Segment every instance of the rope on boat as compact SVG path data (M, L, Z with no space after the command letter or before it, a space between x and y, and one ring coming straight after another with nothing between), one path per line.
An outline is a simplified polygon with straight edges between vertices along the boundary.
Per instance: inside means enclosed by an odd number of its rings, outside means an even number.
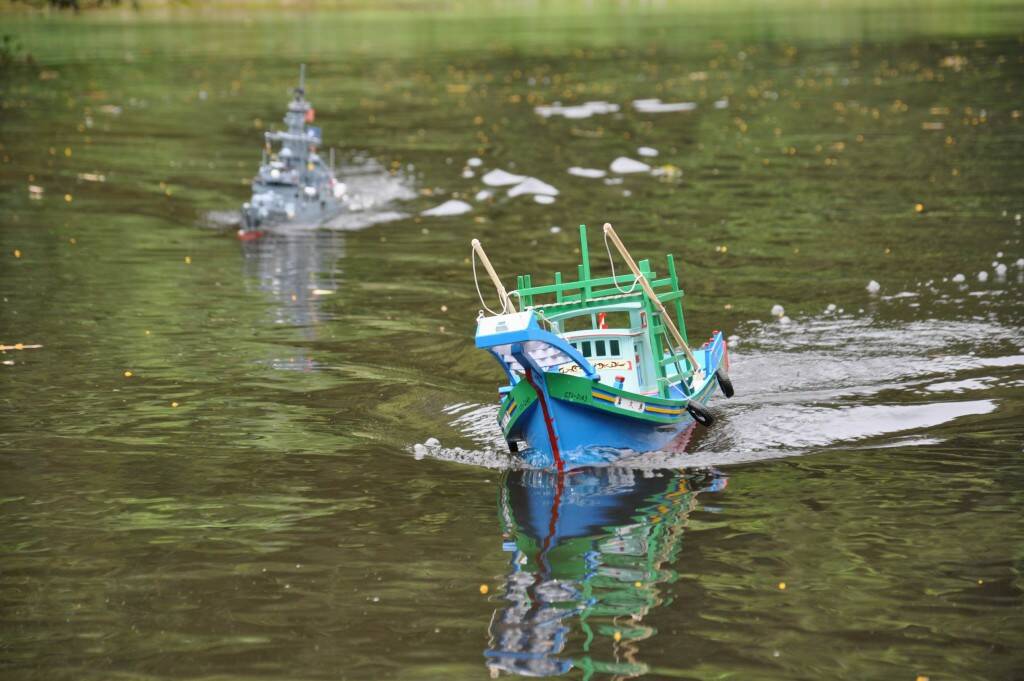
M511 302L509 294L505 290L478 240L474 239L471 243L471 248L472 268L475 286L480 301L484 309L493 316L508 314L510 312L516 312L515 305ZM495 312L488 307L480 290L476 267L476 258L478 250L480 255L481 260L493 282L497 290L502 306L500 313Z
M610 237L618 250L643 288L644 292L651 303L659 312L661 319L662 325L668 329L679 347L683 350L692 367L694 374L699 380L703 380L704 375L689 346L678 330L670 315L647 280L643 277L639 268L620 239L610 223L604 223L604 232L606 239ZM670 350L673 349L670 343Z
M612 282L616 289L623 294L632 294L635 290L641 279L634 274L634 281L632 285L629 289L625 290L618 285L615 273L614 260L611 253L608 234L605 230L604 237L604 241L607 251L612 274Z

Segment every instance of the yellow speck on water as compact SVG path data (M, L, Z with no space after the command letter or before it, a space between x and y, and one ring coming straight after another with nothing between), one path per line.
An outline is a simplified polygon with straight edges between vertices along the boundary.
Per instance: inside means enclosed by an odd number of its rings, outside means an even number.
M786 590L787 586L785 582L779 582L778 585L778 589L781 590Z
M129 370L127 370L123 372L124 377L129 378L133 377L133 372Z
M977 582L980 585L984 584L984 580L982 579L978 579Z
M634 581L634 586L637 588L641 588L643 585L641 581L636 581L635 583Z
M918 213L923 213L925 209L924 204L922 203L916 203L914 207L915 212Z
M291 294L290 298L292 302L296 302L297 300L297 295L295 294Z
M72 150L69 146L64 149L64 154L67 158L72 156Z
M185 256L184 259L185 264L189 264L189 266L192 262L191 256Z
M172 401L170 406L173 408L177 408L179 405L179 403L175 401Z
M729 310L733 309L733 305L731 303L727 303L723 305L723 307L725 310Z
M147 329L147 330L144 331L144 334L147 336L151 335L151 331Z
M22 254L22 252L18 249L14 249L13 254L14 258L21 258Z
M447 312L448 310L448 309L447 305L442 304L440 308L441 311L443 312Z
M24 348L24 344L19 342L20 343L15 343L14 348L17 350L23 350Z
M66 202L71 203L73 199L72 195L69 193L64 195L64 199Z
M618 642L622 640L622 635L620 631L616 630L614 633L613 637L614 641Z
M489 586L486 584L481 584L479 587L479 592L482 594L487 594L489 591Z
M72 237L70 238L69 239L69 243L72 245L78 244L76 238Z
M798 254L800 253L800 249L797 247L798 248L794 248L793 252L794 254Z
M916 680L917 681L929 681L929 677L924 675L917 675Z

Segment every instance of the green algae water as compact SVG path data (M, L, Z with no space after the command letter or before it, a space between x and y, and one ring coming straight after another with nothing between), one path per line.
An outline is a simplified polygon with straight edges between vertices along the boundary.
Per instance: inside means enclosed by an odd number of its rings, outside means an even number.
M0 650L4 679L482 679L506 675L671 679L1016 679L1024 668L1024 460L1024 33L1024 9L1009 3L842 3L834 10L790 2L770 8L741 2L717 9L700 5L486 6L447 13L3 15L0 30L20 43L0 68ZM637 257L677 256L691 337L727 332L737 397L715 399L716 427L692 432L687 449L560 476L515 465L494 424L499 369L471 342L479 309L467 244L479 237L508 285L519 272L567 271L577 263L576 225L611 222ZM285 230L248 243L236 240L234 222L260 158L263 132L278 124L301 62L326 143L335 146L353 210L321 230ZM511 195L494 171L539 180L556 191ZM608 260L592 228L592 268L604 272Z

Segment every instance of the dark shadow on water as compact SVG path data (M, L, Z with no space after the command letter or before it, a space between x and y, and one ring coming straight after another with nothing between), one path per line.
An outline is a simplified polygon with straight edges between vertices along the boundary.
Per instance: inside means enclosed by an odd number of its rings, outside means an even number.
M666 587L678 578L673 566L679 554L685 525L699 493L724 490L728 479L717 471L642 470L614 467L578 469L563 473L545 470L512 470L504 474L498 509L503 527L503 549L511 555L505 586L505 605L495 611L489 628L490 641L484 657L492 676L503 672L528 676L551 676L579 668L587 679L595 673L632 677L649 671L641 659L641 642L658 634L656 629L643 621L651 611L672 601Z

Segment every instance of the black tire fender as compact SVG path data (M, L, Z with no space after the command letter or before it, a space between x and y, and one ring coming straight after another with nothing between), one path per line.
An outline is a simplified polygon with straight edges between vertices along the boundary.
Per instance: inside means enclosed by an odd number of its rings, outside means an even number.
M687 411L695 421L706 428L710 428L716 420L709 410L703 405L694 401L690 401L686 408Z
M715 375L723 393L728 399L734 396L734 388L731 380L724 368L721 367L716 370Z

